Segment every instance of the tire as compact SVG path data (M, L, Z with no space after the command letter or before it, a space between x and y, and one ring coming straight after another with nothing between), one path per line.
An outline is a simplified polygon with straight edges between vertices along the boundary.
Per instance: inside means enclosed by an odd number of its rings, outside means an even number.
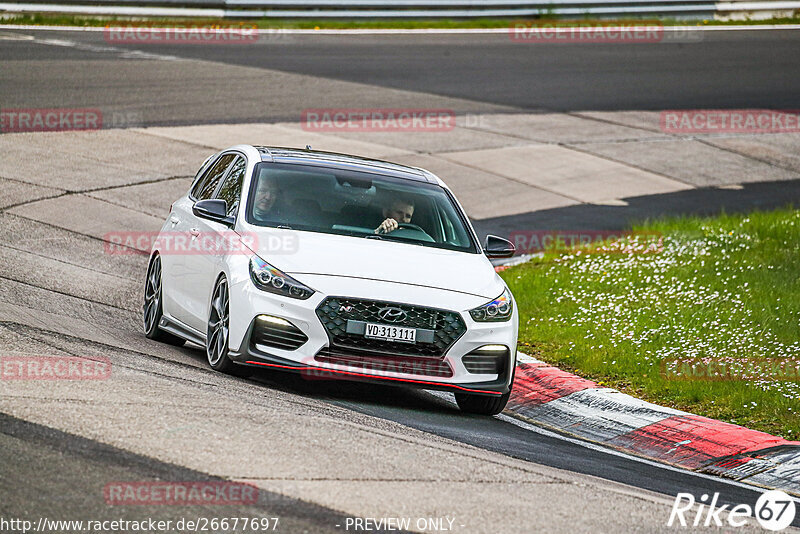
M251 374L250 369L246 366L237 364L228 357L229 343L229 294L227 280L223 274L216 282L212 296L207 326L206 347L207 360L211 368L217 371L237 376L245 377Z
M498 397L494 396L482 395L459 393L455 393L455 399L461 411L467 413L482 415L496 415L502 412L510 398L510 391Z
M483 415L496 415L502 412L510 399L511 388L508 392L498 397L485 395L480 395L461 393L454 393L456 401L462 412ZM514 383L516 368L516 360L514 360L514 369L512 373L510 389Z
M162 298L163 289L162 286L162 271L160 258L156 253L151 260L149 265L145 282L143 313L143 324L145 336L150 339L176 346L184 346L185 340L161 329L158 325L163 315Z

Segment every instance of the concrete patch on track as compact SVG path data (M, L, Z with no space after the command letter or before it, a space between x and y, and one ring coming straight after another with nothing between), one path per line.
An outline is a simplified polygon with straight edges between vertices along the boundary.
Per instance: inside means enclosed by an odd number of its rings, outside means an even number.
M747 183L751 182L789 180L800 178L800 173L713 146L695 139L681 139L675 140L638 143L596 143L579 145L582 151L637 167L664 176L669 176L678 181L696 187L704 187Z
M348 152L374 158L389 158L409 153L408 148L398 148L377 143L375 139L369 141L347 140L334 135L305 131L296 123L258 124L257 122L225 125L200 125L180 127L152 127L138 130L145 134L208 147L212 151L221 150L230 146L247 143L271 146L304 147L310 144L314 149L335 152Z
M121 207L130 209L162 220L168 215L170 203L184 195L193 181L193 177L179 177L173 179L161 180L154 182L119 187L89 192L86 196L102 200Z
M15 251L26 252L36 256L59 261L64 264L90 271L126 278L144 276L142 269L143 261L134 256L124 255L111 256L104 254L103 241L55 226L6 213L0 214L0 226L2 226L2 246Z
M0 277L33 286L47 286L54 291L104 303L116 307L122 308L130 305L131 294L139 287L138 282L118 275L102 273L96 270L83 268L65 263L56 259L46 258L40 255L0 246ZM97 291L100 287L104 291Z
M478 119L473 121L479 129L506 134L511 134L528 140L551 144L572 144L601 141L609 142L624 141L634 141L657 138L666 138L667 134L658 131L658 114L656 114L656 130L652 128L649 120L640 125L635 122L625 126L623 119L616 122L605 121L599 118L585 118L579 113L556 113L518 114L483 114ZM615 118L626 112L610 114Z
M417 153L430 154L466 150L479 150L515 146L531 145L532 141L519 137L513 128L508 128L502 131L489 131L483 128L482 124L488 120L484 114L468 114L454 117L453 127L440 130L415 132L392 131L336 132L330 132L344 139L363 142L369 140L400 149L410 150Z
M38 185L74 191L80 191L131 184L138 182L187 175L187 169L198 167L209 154L209 150L142 134L132 130L110 129L100 131L78 132L49 132L6 134L0 135L0 150L5 155L0 161L0 176Z
M131 231L152 232L160 229L166 216L160 218L83 195L71 195L32 203L12 208L9 213L54 226L66 229L79 234L91 236L101 240L110 232ZM86 217L69 217L73 213L83 213Z
M705 143L724 149L792 171L800 175L800 134L768 134L764 135L743 137L711 137L705 138Z
M40 199L53 197L64 193L64 190L48 187L39 186L12 179L0 178L0 188L3 192L2 198L0 198L0 209L6 208L20 204Z
M405 164L425 168L443 178L456 193L470 216L477 219L502 216L563 207L578 204L576 200L554 193L481 169L436 155L411 154L396 157L392 160Z
M585 203L605 203L627 197L671 192L690 188L683 183L619 163L554 145L545 145L462 152L446 153L443 157L465 164Z
M648 111L633 110L629 111L579 111L571 113L571 116L625 127L645 132L650 132L653 138L664 135L661 129L660 119L661 113L657 111Z

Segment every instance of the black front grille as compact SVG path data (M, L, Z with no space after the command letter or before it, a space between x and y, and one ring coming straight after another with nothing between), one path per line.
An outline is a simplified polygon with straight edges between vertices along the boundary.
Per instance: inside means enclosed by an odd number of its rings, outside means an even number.
M466 332L466 325L458 312L381 301L336 297L328 297L316 308L316 313L326 330L330 341L331 348L346 349L350 354L383 356L394 355L436 358L443 358L448 349ZM366 338L361 334L347 332L347 320L415 328L434 332L430 342L405 343ZM399 308L407 314L405 320L395 323L388 323L377 314L382 309L387 307Z
M309 339L304 333L292 324L282 324L265 320L258 316L255 321L251 338L251 343L286 350L295 350L304 344Z
M453 377L453 372L450 366L446 361L432 358L385 356L387 357L358 355L350 354L337 349L324 348L315 356L315 360L323 362L347 366L375 372L388 372L437 377Z

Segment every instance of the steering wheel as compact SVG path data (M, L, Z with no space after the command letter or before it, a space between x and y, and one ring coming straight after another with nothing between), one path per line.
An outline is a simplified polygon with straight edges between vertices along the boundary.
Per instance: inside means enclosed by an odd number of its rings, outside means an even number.
M399 223L398 225L398 229L402 229L413 230L421 232L427 235L427 231L426 233L420 226L410 223Z

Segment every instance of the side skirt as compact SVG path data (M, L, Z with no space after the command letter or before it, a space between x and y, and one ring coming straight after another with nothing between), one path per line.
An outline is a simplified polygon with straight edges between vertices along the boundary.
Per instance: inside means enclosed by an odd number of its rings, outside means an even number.
M162 316L158 327L165 331L199 345L205 346L206 342L206 336L202 333L178 321L178 320Z

